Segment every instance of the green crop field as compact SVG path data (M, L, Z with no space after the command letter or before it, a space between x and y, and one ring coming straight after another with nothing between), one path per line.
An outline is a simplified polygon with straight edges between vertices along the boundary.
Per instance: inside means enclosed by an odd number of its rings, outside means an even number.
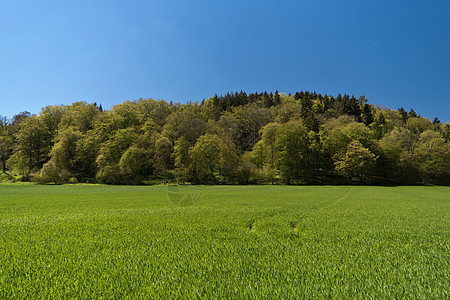
M280 186L216 186L198 187L70 185L66 186L0 185L0 299L14 299L83 298L87 299L150 298L187 298L274 299L278 298L395 299L450 299L450 187Z

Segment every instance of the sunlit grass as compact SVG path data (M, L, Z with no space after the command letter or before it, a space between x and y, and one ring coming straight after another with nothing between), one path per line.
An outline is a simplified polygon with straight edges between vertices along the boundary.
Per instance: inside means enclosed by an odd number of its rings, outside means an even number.
M402 298L445 299L449 297L450 187L379 187L313 186L303 187L281 186L226 186L206 187L190 206L177 206L171 201L166 186L33 186L0 185L0 298L36 299L59 298L196 298L352 298Z

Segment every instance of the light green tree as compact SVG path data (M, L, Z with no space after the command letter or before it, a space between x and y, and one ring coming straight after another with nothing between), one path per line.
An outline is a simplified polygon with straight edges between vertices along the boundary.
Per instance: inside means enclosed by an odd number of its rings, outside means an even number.
M85 102L76 102L71 105L64 107L64 113L61 118L60 127L62 129L72 127L77 130L83 133L93 129L95 119L100 113L99 108L93 104L89 104Z
M246 180L242 177L245 175L240 174L242 169L242 160L239 156L237 152L236 146L232 140L232 139L227 136L223 136L220 141L220 174L225 182L230 184L235 183L240 180Z
M23 120L20 124L20 128L16 136L16 147L12 156L10 157L9 162L17 168L23 174L28 174L34 171L38 171L48 159L48 154L50 150L49 141L46 139L47 135L46 128L41 119L37 116L32 116Z
M424 173L428 182L431 179L437 179L442 176L450 175L450 144L445 142L445 141L439 133L429 130L425 130L420 136L417 147L416 152L420 167Z
M274 165L276 157L276 142L278 129L280 128L280 124L278 123L270 123L263 127L261 131L261 139L266 147L269 153L269 166L273 169Z
M173 155L174 165L174 174L176 178L177 182L181 182L182 183L186 182L189 178L191 163L191 158L189 154L189 150L191 146L189 142L182 136L175 142Z
M220 163L220 147L221 139L216 135L207 133L207 134L200 136L195 144L189 151L189 155L192 161L193 177L193 183L217 181L216 175L219 171Z
M295 182L308 182L314 174L315 167L313 157L315 154L312 150L310 141L306 127L299 121L292 121L282 125L278 130L277 141L276 141L278 156L277 165L281 171L284 181L288 184Z
M432 124L430 120L423 117L412 117L414 118L409 118L407 121L407 128L413 133L419 135L425 131L430 129L432 128Z
M136 140L138 137L134 127L124 129L119 129L116 133L100 146L99 154L96 160L98 171L96 176L99 181L105 183L114 184L123 183L123 177L119 166L119 162L123 155L127 150Z
M84 134L83 134L81 138L77 141L76 146L75 163L76 173L80 175L76 176L82 181L86 181L91 182L95 181L95 177L98 171L98 167L96 162L99 152L102 138L97 135L94 130L90 130Z
M362 123L355 122L353 118L348 116L342 116L336 119L331 119L326 122L322 127L320 134L320 139L325 151L330 152L328 153L333 154L340 153L346 151L347 146L351 141L356 140L360 141L364 145L368 146L371 142L369 129Z
M74 176L77 171L76 159L77 157L77 143L82 137L82 133L70 127L58 133L56 140L56 142L50 153L51 160L57 168L61 169L66 170Z
M173 168L173 161L172 157L173 151L173 144L168 138L163 136L156 140L155 147L155 156L154 160L155 162L154 166L156 175L162 176L164 184L167 180L167 177Z
M388 134L380 140L379 145L382 152L382 157L379 157L388 161L387 168L393 168L392 172L395 178L409 183L417 182L421 178L420 167L416 151L418 139L418 136L407 129L402 127L398 128L396 127Z
M376 158L374 154L370 152L370 150L366 148L358 141L353 141L348 144L346 152L342 154L337 155L335 163L335 168L337 172L351 179L356 177L361 183L369 177L373 171L374 166L376 161Z
M148 149L140 148L135 145L133 145L126 150L123 154L118 164L121 173L124 177L124 182L129 183L137 184L148 178L151 174L153 169L153 153Z

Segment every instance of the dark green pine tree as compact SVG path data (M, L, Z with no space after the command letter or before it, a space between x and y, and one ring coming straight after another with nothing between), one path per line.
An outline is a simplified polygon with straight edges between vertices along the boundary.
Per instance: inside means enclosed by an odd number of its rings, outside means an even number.
M276 90L273 100L273 105L275 106L280 104L281 102L281 98L279 94L278 90Z
M374 118L371 106L371 105L367 103L365 104L364 104L362 113L363 117L363 121L366 126L368 126L373 123L374 119Z
M409 118L417 118L418 116L414 110L412 108L409 113Z
M264 105L268 108L272 107L273 105L273 94L268 94L266 91L264 94Z
M406 110L402 107L401 106L398 110L398 112L399 112L404 123L406 123L407 119L408 121L409 116Z
M312 102L309 97L305 95L300 101L301 105L301 117L305 119L305 118L309 117L308 116L312 111Z

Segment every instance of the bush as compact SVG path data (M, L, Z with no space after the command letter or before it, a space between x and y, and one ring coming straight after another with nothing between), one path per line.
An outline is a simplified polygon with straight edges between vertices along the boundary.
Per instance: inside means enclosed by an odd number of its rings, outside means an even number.
M25 175L23 175L19 180L22 182L31 182L32 180L32 179L31 175L27 174Z
M0 173L0 182L5 181L10 181L14 179L12 176L6 173Z
M76 177L71 177L68 182L72 184L74 184L78 183L78 181Z
M34 181L41 184L46 184L50 183L61 184L69 182L71 178L71 173L66 170L58 168L52 161L50 161L45 164L44 165L40 172L34 177Z
M100 183L109 184L123 184L124 182L119 166L116 164L114 165L109 165L102 168L101 168L97 174L97 179Z

